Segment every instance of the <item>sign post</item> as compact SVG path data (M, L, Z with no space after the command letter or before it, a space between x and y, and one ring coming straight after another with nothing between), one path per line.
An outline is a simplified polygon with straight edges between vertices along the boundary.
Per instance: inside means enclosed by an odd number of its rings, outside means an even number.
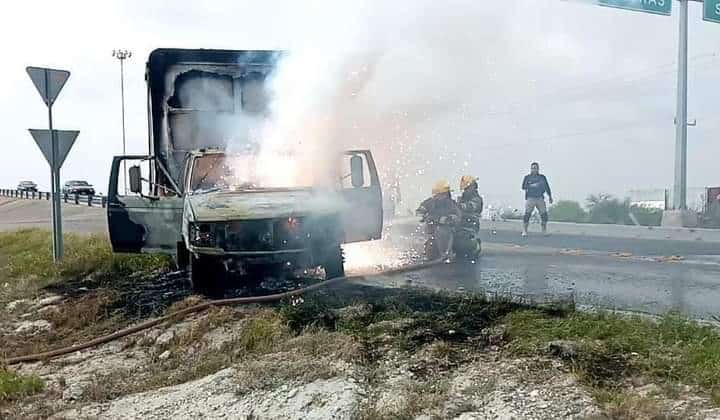
M60 168L80 131L59 131L53 129L52 107L57 97L70 75L69 71L35 67L27 67L26 70L32 81L48 108L48 116L49 130L40 130L30 129L30 133L48 162L51 170L52 214L53 240L53 256L56 263L61 261L64 253L63 248L60 190Z
M720 23L720 0L704 0L704 12L703 16L704 20L711 22Z

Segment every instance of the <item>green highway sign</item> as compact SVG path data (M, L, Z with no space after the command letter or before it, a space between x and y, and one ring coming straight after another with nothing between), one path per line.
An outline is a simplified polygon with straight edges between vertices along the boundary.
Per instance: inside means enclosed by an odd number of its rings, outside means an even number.
M720 0L704 0L704 20L712 22L720 23Z
M596 0L596 4L603 6L624 9L643 12L671 16L672 0ZM713 0L714 2L718 2L719 0Z

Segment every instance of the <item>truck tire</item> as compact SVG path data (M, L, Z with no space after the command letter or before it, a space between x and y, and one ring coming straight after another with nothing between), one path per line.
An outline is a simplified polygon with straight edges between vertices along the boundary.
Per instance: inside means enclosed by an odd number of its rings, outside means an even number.
M184 241L179 241L177 245L177 250L175 258L176 265L179 270L186 271L188 270L190 254L185 245Z
M335 245L335 246L328 248L323 255L322 264L325 271L326 280L345 276L344 265L344 258L342 249L340 245Z
M212 257L189 255L188 272L192 288L195 293L201 294L211 298L224 298L226 281L226 271L220 260Z

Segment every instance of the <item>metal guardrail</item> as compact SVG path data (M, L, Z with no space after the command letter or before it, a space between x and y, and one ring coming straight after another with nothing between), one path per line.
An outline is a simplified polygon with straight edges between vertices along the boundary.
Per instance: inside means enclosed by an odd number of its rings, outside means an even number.
M86 205L92 207L100 207L105 208L107 204L107 197L100 195L90 195L70 194L64 193L60 195L61 199L64 203L79 205ZM50 200L52 195L50 192L34 191L22 191L14 189L0 189L0 196L12 198L36 200Z

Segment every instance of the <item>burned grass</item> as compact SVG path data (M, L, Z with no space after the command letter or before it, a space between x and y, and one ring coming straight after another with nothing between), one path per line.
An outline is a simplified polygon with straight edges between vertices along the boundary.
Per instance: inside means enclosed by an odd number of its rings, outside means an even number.
M465 295L435 292L419 289L388 289L357 285L348 285L339 289L324 290L306 297L302 304L287 303L280 308L280 313L287 319L288 327L297 332L309 327L318 327L351 335L370 341L390 337L397 346L406 351L413 351L426 344L440 340L451 343L463 343L472 338L482 340L484 331L495 324L507 314L525 307L522 303L501 299L494 300L478 295Z

